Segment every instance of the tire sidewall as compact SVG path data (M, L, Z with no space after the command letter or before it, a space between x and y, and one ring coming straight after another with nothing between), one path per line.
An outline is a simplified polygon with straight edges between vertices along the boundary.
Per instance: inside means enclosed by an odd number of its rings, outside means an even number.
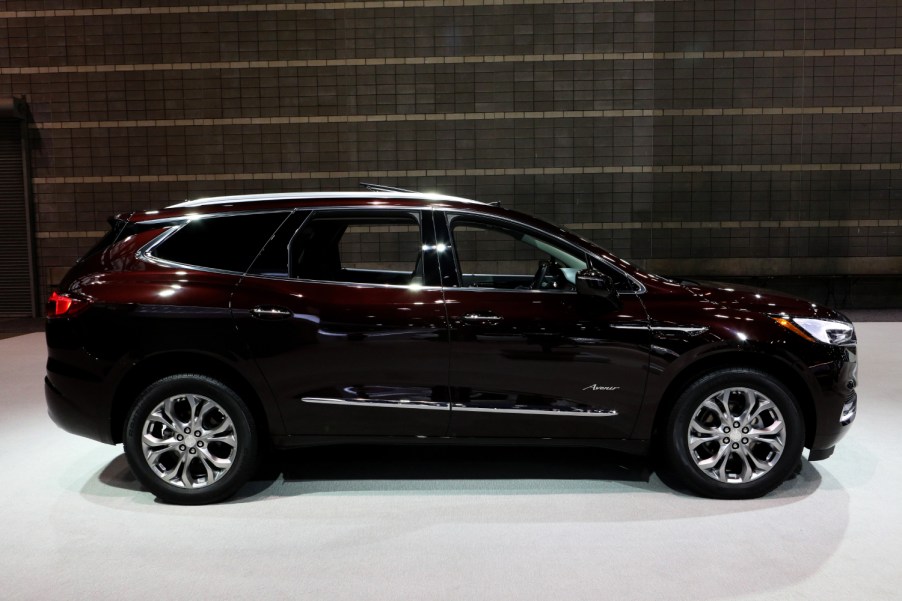
M778 487L789 475L800 460L805 436L803 419L797 402L789 390L778 381L765 373L747 369L729 369L712 373L698 380L683 392L677 400L671 413L665 435L665 448L669 466L686 485L695 492L707 497L730 499L743 499L760 497ZM786 442L781 457L768 473L748 483L726 484L718 481L705 474L695 463L688 448L687 435L691 418L704 400L721 390L741 387L753 389L769 398L781 412L786 430Z
M234 494L249 478L256 466L258 446L258 438L253 416L239 396L226 386L214 379L198 375L184 374L164 378L149 386L137 399L128 413L123 435L125 453L131 469L142 484L160 500L177 504L202 504L218 502ZM214 400L228 415L234 426L238 443L232 466L219 480L202 488L192 489L180 488L166 483L153 471L144 458L141 441L144 424L151 411L164 400L181 394L198 394Z

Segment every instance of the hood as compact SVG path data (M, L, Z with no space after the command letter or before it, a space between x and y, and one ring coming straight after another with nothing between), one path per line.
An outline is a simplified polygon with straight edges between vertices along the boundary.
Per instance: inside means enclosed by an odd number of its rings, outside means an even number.
M785 293L748 286L708 281L682 281L681 286L701 300L712 303L726 309L753 311L768 314L784 314L797 317L816 317L826 319L849 321L845 316L831 309Z

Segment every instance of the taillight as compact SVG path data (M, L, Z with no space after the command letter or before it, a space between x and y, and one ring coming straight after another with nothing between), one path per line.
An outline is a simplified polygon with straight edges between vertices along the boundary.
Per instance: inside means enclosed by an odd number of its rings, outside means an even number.
M46 316L50 318L56 317L71 316L79 312L87 306L87 301L65 294L60 294L54 291L49 298L46 307Z

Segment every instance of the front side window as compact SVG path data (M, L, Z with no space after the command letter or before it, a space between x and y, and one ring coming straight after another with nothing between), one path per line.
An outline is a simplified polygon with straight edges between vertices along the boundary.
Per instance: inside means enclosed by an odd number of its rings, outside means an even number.
M586 268L585 257L530 231L521 229L499 222L458 217L452 220L451 227L454 250L462 287L472 287L523 290L535 289L565 291L575 290L576 272Z
M287 212L266 213L203 217L189 221L155 247L150 254L156 258L180 264L241 273L245 272L254 260L261 248L287 216Z
M295 235L290 244L291 276L301 279L348 283L403 285L422 283L423 272L421 228L417 214L397 211L346 211L314 213Z

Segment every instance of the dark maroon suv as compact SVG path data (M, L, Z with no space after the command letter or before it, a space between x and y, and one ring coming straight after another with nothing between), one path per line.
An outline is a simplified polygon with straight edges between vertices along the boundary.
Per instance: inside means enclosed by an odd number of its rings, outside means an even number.
M687 487L702 495L727 498L757 497L777 487L796 467L806 446L811 460L828 458L856 415L856 340L852 324L842 314L806 301L753 289L665 278L645 273L575 234L520 213L472 200L375 188L369 192L275 194L201 199L160 210L120 215L105 238L72 268L48 302L46 396L52 418L68 431L108 443L122 443L134 474L161 500L205 504L229 497L250 477L262 448L353 442L389 442L594 445L635 453L657 452Z

